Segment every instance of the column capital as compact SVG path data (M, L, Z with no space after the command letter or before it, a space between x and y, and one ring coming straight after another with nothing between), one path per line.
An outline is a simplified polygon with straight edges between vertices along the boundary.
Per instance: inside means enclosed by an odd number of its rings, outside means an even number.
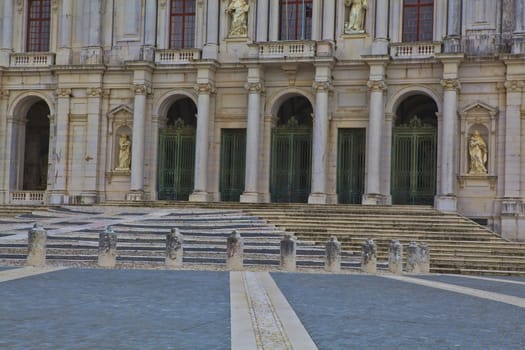
M262 83L260 82L249 82L244 85L244 86L246 90L248 90L249 93L260 93L264 91L264 88Z
M167 0L160 0L159 3L160 8L163 10L167 7L166 6Z
M461 86L460 81L457 79L442 79L440 82L440 83L444 90L459 90Z
M146 95L151 93L151 86L148 84L135 84L133 87L133 91L135 95Z
M58 98L67 98L71 97L72 93L72 89L66 88L60 88L56 90L56 94Z
M387 89L387 86L384 80L369 80L367 83L367 87L372 91L382 91Z
M504 87L506 88L508 92L521 92L523 88L525 85L525 81L519 80L506 80L504 83Z
M211 94L215 93L215 87L213 83L198 83L200 84L196 84L194 88L197 93L200 94Z
M331 81L314 81L312 85L312 88L317 92L323 92L321 91L329 92L333 90L333 86Z
M87 88L86 90L88 97L101 97L102 95L102 89L100 88Z
M24 1L22 0L16 0L16 8L18 13L22 13L23 9Z
M0 98L7 99L9 97L10 93L10 91L6 89L0 89Z

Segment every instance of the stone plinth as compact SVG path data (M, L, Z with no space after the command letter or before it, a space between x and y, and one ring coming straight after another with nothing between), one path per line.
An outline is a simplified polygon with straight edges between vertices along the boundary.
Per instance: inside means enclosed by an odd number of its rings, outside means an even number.
M166 253L165 262L166 266L171 267L183 267L183 243L184 239L182 235L179 230L180 229L174 228L176 229L171 229L166 238Z
M280 261L281 269L287 271L296 271L296 237L289 234L284 236L280 243Z
M27 265L34 266L44 266L46 262L46 242L47 234L44 228L38 224L34 224L33 228L28 232L28 246Z
M361 271L368 273L377 273L377 248L375 242L371 239L369 239L364 242L362 246L361 267Z
M397 274L402 274L403 266L402 267L403 248L401 243L397 240L392 240L389 247L389 253L388 257L389 267L390 272Z
M233 231L231 235L227 239L227 254L226 265L229 270L243 270L243 239L238 231Z
M98 266L105 267L114 267L116 264L116 254L117 238L116 234L109 225L105 230L106 231L99 233Z
M329 272L340 272L341 262L341 243L337 241L337 237L333 236L328 240L326 245L325 254L325 270Z

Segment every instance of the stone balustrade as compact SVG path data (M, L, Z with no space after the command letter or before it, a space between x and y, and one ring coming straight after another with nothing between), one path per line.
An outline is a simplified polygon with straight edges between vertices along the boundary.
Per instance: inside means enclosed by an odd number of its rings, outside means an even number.
M29 53L12 53L10 56L10 67L47 67L51 66L55 64L55 53L35 53L31 52Z
M395 43L390 45L391 55L392 59L411 59L430 58L441 52L441 42L416 42L414 43Z
M167 49L163 50L155 50L155 63L161 65L177 64L190 63L199 60L201 56L201 51L198 49L184 49L176 50Z

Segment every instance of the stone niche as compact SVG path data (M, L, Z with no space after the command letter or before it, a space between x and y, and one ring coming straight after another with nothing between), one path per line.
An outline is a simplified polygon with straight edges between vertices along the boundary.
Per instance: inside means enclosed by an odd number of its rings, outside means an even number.
M479 101L468 106L460 112L460 134L459 157L460 164L458 180L458 209L467 216L485 216L491 214L494 199L496 195L496 187L497 179L495 167L496 139L496 121L498 113L497 108L489 106ZM486 171L472 171L472 161L469 151L469 141L474 134L479 134L486 147L486 161L484 164Z

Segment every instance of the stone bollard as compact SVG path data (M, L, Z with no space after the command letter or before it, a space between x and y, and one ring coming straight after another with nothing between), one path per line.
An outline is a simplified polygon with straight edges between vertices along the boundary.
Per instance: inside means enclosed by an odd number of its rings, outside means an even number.
M227 256L226 265L229 270L243 270L243 241L244 241L239 232L235 230L227 239Z
M117 238L116 234L109 225L104 231L99 234L99 240L98 261L98 265L102 267L114 267L116 264L116 252Z
M173 267L178 268L183 266L183 237L178 228L172 228L166 237L166 250L165 265L169 267Z
M377 273L377 260L376 253L377 251L375 242L371 239L369 239L364 242L362 246L361 267L361 271L368 273Z
M280 261L281 269L287 271L296 271L296 238L290 234L286 234L280 243Z
M409 273L420 273L420 254L419 249L420 251L418 244L415 242L410 242L408 247L407 258L406 267L406 271Z
M26 264L30 266L44 266L46 262L46 240L47 236L46 232L44 228L38 224L34 224L33 228L28 232L28 252Z
M419 267L420 273L429 273L430 271L430 262L429 249L427 245L423 243L422 243L418 245L418 253Z
M340 272L341 260L341 243L337 241L337 237L333 236L328 240L326 245L325 256L325 270L329 272Z
M390 272L397 274L402 274L403 266L402 264L403 250L402 244L397 240L392 240L389 247L389 254L388 259Z

